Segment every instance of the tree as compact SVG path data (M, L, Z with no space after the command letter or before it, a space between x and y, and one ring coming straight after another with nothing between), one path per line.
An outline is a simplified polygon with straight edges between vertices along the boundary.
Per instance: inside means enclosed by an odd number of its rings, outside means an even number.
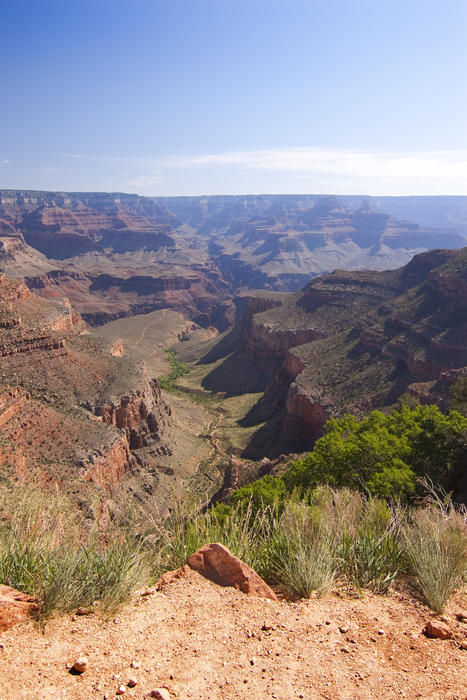
M451 409L457 410L459 412L464 416L467 416L467 376L461 376L457 381L451 388L451 400L450 405Z
M243 504L246 508L250 502L253 514L265 507L276 507L283 500L286 490L285 484L281 478L277 478L270 475L265 476L238 489L232 493L231 500L233 504Z
M387 498L391 496L409 497L415 491L417 477L427 476L434 482L446 488L452 488L451 478L464 454L467 435L467 419L455 410L445 416L435 405L410 407L403 405L386 416L379 411L374 411L367 417L361 420L349 414L339 419L331 419L325 426L326 434L316 442L314 450L302 459L292 464L283 477L288 490L298 487L311 488L323 483L336 487L346 486L366 490L378 496Z

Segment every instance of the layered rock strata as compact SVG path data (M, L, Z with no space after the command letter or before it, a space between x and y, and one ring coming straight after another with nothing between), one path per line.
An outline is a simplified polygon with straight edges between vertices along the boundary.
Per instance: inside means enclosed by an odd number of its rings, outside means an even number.
M0 348L0 428L5 438L2 462L11 465L11 477L26 478L36 471L49 480L77 493L81 491L78 482L93 484L107 490L115 487L138 462L138 450L149 447L157 460L158 451L170 452L166 439L170 410L162 399L159 385L147 375L144 365L138 365L125 357L122 342L109 343L88 333L82 319L66 299L47 300L37 297L21 282L2 277L0 281L0 324L2 328ZM155 470L153 480L158 481Z
M435 251L417 256L405 267L394 271L357 273L338 271L312 280L301 292L279 299L266 310L254 311L248 309L236 335L236 350L224 360L224 366L231 364L231 358L247 351L249 359L245 366L254 366L264 379L264 395L243 421L245 425L264 424L245 451L248 456L264 455L264 446L272 456L283 450L308 449L321 434L326 419L346 412L363 413L372 409L391 405L407 391L424 401L448 405L450 387L467 369L467 247L458 251ZM210 373L218 378L216 390L222 390L223 364ZM216 359L216 348L210 350L209 359Z

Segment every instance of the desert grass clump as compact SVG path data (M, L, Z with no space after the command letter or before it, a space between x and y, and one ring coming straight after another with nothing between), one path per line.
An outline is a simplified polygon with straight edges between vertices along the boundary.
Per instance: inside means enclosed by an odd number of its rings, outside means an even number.
M20 490L12 485L7 493L2 490L0 536L0 582L36 596L40 603L39 617L45 620L53 615L71 612L78 607L94 606L103 614L113 614L129 597L134 588L148 578L146 559L142 554L140 545L130 536L115 532L107 543L87 529L83 519L71 511L67 502L57 493L44 493L32 488Z
M387 532L380 536L376 536L370 532L362 530L353 539L344 534L341 548L342 570L349 581L354 584L357 589L368 588L379 595L387 592L401 570L403 561L403 553L395 533Z
M408 522L402 533L403 546L408 560L409 568L413 581L427 603L438 614L443 611L450 596L465 582L467 574L467 514L465 509L456 509L450 500L433 497L427 504L412 511Z
M263 570L265 577L272 583L278 585L289 597L308 598L314 593L323 594L331 588L335 580L337 570L336 543L334 534L323 516L323 511L316 506L291 501L286 504L282 515L273 520L270 534L264 544L266 555Z
M374 592L380 594L385 594L402 570L404 565L403 551L400 542L400 533L404 517L402 509L396 503L391 506L378 498L361 496L360 508L355 511L356 515L351 529L343 528L340 553L341 561L341 570L349 581L354 584L357 589L368 588Z

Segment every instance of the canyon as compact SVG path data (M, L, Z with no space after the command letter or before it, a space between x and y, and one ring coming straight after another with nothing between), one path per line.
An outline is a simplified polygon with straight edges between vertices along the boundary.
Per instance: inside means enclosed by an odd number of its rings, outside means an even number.
M200 382L204 389L226 397L261 392L240 423L253 429L241 456L257 459L266 456L276 458L282 453L311 449L328 418L350 412L361 416L375 408L388 408L400 400L436 403L446 410L449 406L450 389L460 376L467 376L467 247L458 251L440 250L420 254L404 267L393 271L371 272L336 271L313 279L299 292L288 294L253 292L243 296L244 316L231 331L194 349L188 346L180 348L179 358L197 362L202 371Z
M222 332L233 324L236 312L231 297L248 290L297 291L312 277L336 269L388 269L406 264L416 253L433 248L457 248L465 244L467 229L466 198L400 198L367 198L306 195L182 197L160 198L124 194L43 192L4 190L0 192L0 261L8 276L25 279L30 289L47 298L66 296L88 324L97 325L122 317L171 307L203 327L214 326ZM398 219L391 211L414 217Z
M288 456L310 449L330 417L388 407L404 397L448 407L450 389L467 368L466 271L466 198L360 198L310 195L154 198L120 194L1 191L0 196L0 263L6 273L0 279L0 462L7 477L58 486L92 518L101 522L125 513L127 502L163 511L174 489L212 496L262 474L282 469ZM161 392L157 378L170 372L165 352L170 347L189 372L178 378L174 392Z

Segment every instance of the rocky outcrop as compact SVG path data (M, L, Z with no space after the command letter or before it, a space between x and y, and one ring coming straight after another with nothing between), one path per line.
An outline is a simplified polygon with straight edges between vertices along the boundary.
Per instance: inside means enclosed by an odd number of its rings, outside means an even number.
M82 333L86 330L86 326L80 314L73 309L68 299L65 299L61 301L63 312L47 324L48 328L53 331L65 335Z
M63 350L66 348L64 339L56 339L51 336L45 335L35 337L20 337L9 343L2 343L0 346L0 357L10 357L19 353L29 354L36 351L48 351Z
M115 357L123 357L125 354L122 339L118 339L111 343L110 350L111 355Z
M186 565L176 570L165 573L158 581L156 585L158 590L163 590L173 582L187 575L190 569L196 571L206 578L219 585L234 588L250 596L265 598L272 600L277 600L275 593L254 570L237 557L233 555L227 547L219 543L211 543L203 546L187 559Z
M283 425L283 430L289 444L292 444L297 450L310 448L313 444L322 434L324 425L330 416L329 410L324 407L320 401L315 398L297 383L293 382L289 389L285 405L285 409L286 413Z
M0 301L4 306L18 301L24 301L30 297L30 291L26 284L20 281L10 279L4 275L0 275Z
M19 413L22 407L30 397L29 393L25 391L22 387L14 387L0 394L0 428L4 426L8 420Z
M38 611L39 606L35 598L10 587L5 585L0 584L0 632L4 631L16 624L29 618L32 613Z
M138 449L147 445L149 440L159 437L161 428L165 425L167 417L170 413L170 408L163 402L159 385L157 381L148 379L146 388L138 389L132 394L120 396L116 399L100 407L95 407L94 412L102 418L103 422L125 431L131 449Z
M129 444L126 435L122 435L116 444L106 449L103 454L92 453L87 459L88 465L82 473L83 480L92 482L101 487L107 489L117 484L129 469L131 464L131 458Z
M276 595L272 590L254 570L238 558L233 555L227 547L218 543L211 543L203 546L187 559L187 564L207 578L220 585L233 587L249 595L277 600Z
M282 328L279 324L275 325L270 325L260 319L252 319L249 331L246 335L245 344L247 349L254 353L257 357L266 361L273 358L280 360L281 364L286 360L288 351L292 348L318 339L327 337L327 332L314 328L298 328L292 329Z

